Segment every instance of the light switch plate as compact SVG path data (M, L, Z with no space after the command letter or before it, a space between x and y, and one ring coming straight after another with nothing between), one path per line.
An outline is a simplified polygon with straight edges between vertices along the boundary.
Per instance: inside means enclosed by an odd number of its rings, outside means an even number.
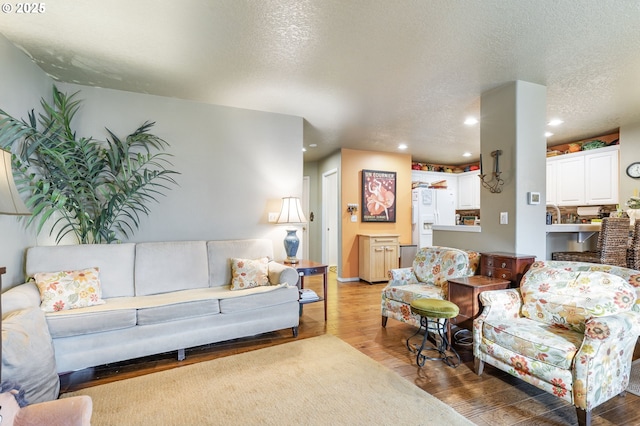
M508 212L500 212L500 224L504 225L508 224Z
M270 223L274 223L277 221L279 213L277 212L269 212L268 215L268 222Z

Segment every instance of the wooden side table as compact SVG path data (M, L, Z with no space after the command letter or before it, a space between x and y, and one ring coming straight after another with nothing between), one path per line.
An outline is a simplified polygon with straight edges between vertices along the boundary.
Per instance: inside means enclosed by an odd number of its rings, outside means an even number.
M532 263L535 262L535 256L521 254L502 252L488 252L486 253L481 253L481 261L480 274L486 276L510 280L513 288L519 287L522 277L526 272Z
M467 329L472 329L472 323L475 318L480 315L482 307L479 298L479 294L484 291L506 289L510 287L511 281L507 279L496 278L479 275L448 280L448 300L456 304L459 308L459 313L457 317L453 318L449 321L449 327L447 331L450 339L451 335L450 324L452 323L461 326L463 323Z
M306 276L323 275L323 295L318 300L306 301L300 301L301 309L304 304L322 301L324 302L324 314L325 322L327 319L327 299L328 265L308 260L299 260L297 264L283 263L294 268L297 270L299 277L299 284L301 289L304 289L305 279Z

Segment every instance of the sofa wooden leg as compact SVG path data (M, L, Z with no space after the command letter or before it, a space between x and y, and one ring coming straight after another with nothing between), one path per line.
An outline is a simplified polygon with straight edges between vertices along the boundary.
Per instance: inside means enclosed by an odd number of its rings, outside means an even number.
M292 327L292 333L294 338L297 337L298 337L298 326L294 326L296 327Z
M484 361L483 361L476 357L474 357L474 369L475 373L479 376L482 375L484 367Z
M389 318L383 315L382 318L382 323L381 323L383 328L386 327L387 321L388 319Z
M591 411L589 410L585 410L576 407L576 411L577 415L578 423L579 426L590 426L591 424Z

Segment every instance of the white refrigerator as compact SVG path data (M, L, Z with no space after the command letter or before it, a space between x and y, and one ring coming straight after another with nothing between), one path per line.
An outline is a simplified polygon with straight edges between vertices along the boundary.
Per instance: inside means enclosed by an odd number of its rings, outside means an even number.
M425 247L433 245L433 225L455 225L456 196L454 192L447 189L416 188L412 190L412 244L418 245L418 248Z

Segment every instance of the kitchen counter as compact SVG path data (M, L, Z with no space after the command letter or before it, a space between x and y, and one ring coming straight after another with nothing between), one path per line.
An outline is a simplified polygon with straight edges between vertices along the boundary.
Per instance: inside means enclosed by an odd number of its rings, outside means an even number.
M580 244L584 242L596 233L600 231L601 227L601 223L594 223L590 224L560 224L546 225L546 233L573 233L577 234L577 240Z
M545 229L547 233L592 233L599 232L601 228L601 223L596 223L594 224L560 224L546 225ZM481 232L481 226L477 225L433 225L432 229L436 231L446 231L469 232Z
M468 232L477 232L477 233L481 232L481 226L475 225L449 225L451 226L443 225L433 225L432 228L435 231L445 231Z
M601 223L594 223L592 224L560 224L546 225L546 232L599 232L601 228Z

